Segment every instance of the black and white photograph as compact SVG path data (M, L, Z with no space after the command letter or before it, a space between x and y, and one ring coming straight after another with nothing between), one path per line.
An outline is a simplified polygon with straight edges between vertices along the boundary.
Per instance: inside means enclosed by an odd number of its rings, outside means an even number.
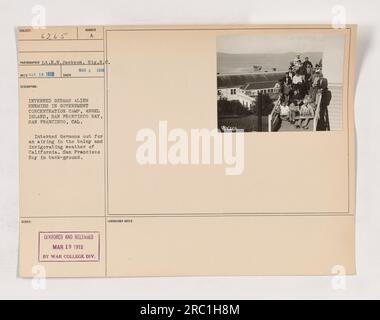
M256 132L307 131L331 131L342 130L343 104L343 73L344 51L344 35L339 33L325 34L288 34L252 35L231 35L217 37L217 105L218 127L221 132L232 131Z

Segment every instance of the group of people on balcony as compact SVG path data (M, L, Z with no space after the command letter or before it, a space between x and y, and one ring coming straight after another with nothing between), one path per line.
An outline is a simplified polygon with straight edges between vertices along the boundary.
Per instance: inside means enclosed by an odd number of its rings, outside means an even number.
M318 92L323 86L322 63L317 64L314 66L307 56L302 60L301 55L297 54L293 61L290 64L289 69L281 80L279 81L280 93L279 99L275 106L274 114L281 117L281 119L287 120L297 128L308 129L310 120L313 118L316 111L317 105L316 97Z

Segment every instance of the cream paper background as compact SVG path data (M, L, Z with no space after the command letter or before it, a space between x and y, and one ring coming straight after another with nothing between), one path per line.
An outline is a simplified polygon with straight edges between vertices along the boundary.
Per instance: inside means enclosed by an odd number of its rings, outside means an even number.
M20 79L20 84L38 83L37 89L20 90L20 147L21 197L20 274L24 277L32 276L34 265L43 265L49 277L109 276L240 275L273 275L328 274L334 266L343 266L348 274L355 274L354 225L354 160L352 83L356 29L353 25L337 32L328 26L160 26L154 27L105 27L105 57L107 61L105 85L105 98L100 94L102 81ZM245 135L245 169L241 176L226 176L222 168L215 166L140 166L136 161L136 133L143 128L154 128L160 120L166 120L169 124L183 129L216 127L216 37L222 35L256 34L261 32L278 35L292 33L303 36L315 33L343 37L345 46L341 49L343 88L343 131L298 133L262 133ZM105 100L105 156L82 161L27 161L26 143L34 133L52 133L52 127L25 126L25 105L30 97L55 96L62 97L66 95L90 97L90 107L100 106ZM99 262L38 262L42 243L37 242L39 232L87 231L89 226L100 234L102 248ZM101 123L70 128L58 125L53 133L102 133ZM20 32L20 50L40 50L40 41L24 41L39 29L25 34ZM53 48L67 50L72 43L68 41L52 41ZM74 34L72 29L55 27L50 32ZM97 45L97 40L84 42L81 51ZM326 47L326 65L332 64L331 55ZM124 221L111 220L112 216L125 217Z

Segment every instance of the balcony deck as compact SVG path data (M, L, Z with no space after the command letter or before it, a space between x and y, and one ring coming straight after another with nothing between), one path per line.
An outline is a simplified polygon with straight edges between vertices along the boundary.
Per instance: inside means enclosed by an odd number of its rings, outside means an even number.
M297 127L293 124L292 124L286 120L282 120L281 126L279 130L278 130L279 132L283 131L292 132L311 131L313 131L313 120L310 121L308 125L308 129L300 128L295 128Z

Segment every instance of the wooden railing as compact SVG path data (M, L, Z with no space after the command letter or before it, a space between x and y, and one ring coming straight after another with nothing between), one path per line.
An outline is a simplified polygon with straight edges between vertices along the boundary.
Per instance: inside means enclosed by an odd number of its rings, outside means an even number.
M314 116L313 123L313 131L317 131L317 127L320 117L320 107L322 99L322 93L317 93L316 98L316 105L317 105Z
M272 122L274 118L276 110L280 103L280 97L276 102L272 110L272 111L268 117L268 131L271 132L272 132Z

